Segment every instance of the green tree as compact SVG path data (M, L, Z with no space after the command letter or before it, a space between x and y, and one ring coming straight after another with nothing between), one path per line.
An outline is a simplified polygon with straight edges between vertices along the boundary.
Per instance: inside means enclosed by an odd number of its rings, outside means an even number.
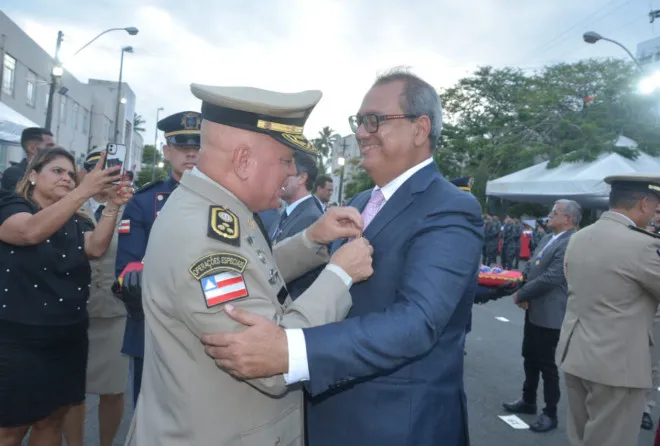
M144 130L146 129L142 126L147 122L145 120L140 114L134 113L133 126L133 130L139 133L146 131Z
M163 157L159 150L158 152L153 145L146 145L143 147L142 160L142 168L138 174L134 184L138 187L140 187L152 181L152 174L155 180L165 180L169 176L170 166L169 162L163 159ZM161 168L157 166L163 161L163 167ZM155 165L155 175L153 175L154 167Z
M513 172L543 160L549 160L548 168L553 168L563 162L592 161L602 153L615 152L629 158L636 158L638 150L615 147L615 143L619 135L629 136L639 144L639 150L655 155L660 148L660 130L656 97L637 94L639 74L630 63L614 60L587 60L574 63L548 66L536 73L528 74L514 68L481 67L471 75L458 81L456 85L439 92L444 107L446 124L439 147L434 156L442 172L447 176L471 175L475 177L473 193L483 199L487 181Z
M336 141L341 136L328 126L324 126L320 132L319 130L318 137L311 141L312 143L321 155L318 159L318 164L319 174L326 174L329 160L332 154L332 150Z

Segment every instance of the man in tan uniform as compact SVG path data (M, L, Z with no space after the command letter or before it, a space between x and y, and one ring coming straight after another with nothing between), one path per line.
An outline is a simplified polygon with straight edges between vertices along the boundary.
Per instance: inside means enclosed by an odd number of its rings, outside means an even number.
M565 257L565 270L568 286L568 303L555 358L565 373L569 410L567 428L568 439L572 446L632 446L637 444L646 391L651 385L651 352L649 346L651 338L653 320L660 297L660 237L643 229L653 217L655 209L660 203L660 177L628 175L609 177L604 180L611 185L610 211L604 213L597 222L577 232L570 240Z
M199 337L205 332L230 331L242 328L224 313L227 303L267 317L285 327L307 327L343 320L352 305L349 287L371 275L371 247L363 237L348 243L329 259L327 244L335 239L360 236L363 220L356 209L332 209L306 230L272 248L265 230L256 212L279 206L284 183L295 172L294 151L318 154L302 134L304 122L322 95L316 91L286 94L256 89L210 87L193 84L191 90L202 102L201 152L197 168L185 174L154 223L144 260L142 296L146 324L143 383L127 444L139 446L229 446L302 445L302 392L297 383L288 388L282 375L247 381L238 380L218 367L205 352ZM292 302L283 284L329 260L329 264L305 293Z

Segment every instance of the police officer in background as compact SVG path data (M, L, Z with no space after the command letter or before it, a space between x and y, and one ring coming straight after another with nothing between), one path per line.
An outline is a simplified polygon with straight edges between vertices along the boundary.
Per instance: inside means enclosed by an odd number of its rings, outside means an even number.
M134 265L140 265L144 256L153 223L170 195L178 185L184 171L189 170L196 166L199 154L201 114L196 112L188 111L178 113L167 117L158 122L158 129L164 132L166 143L164 155L171 165L170 177L164 181L160 180L147 184L138 190L126 206L119 229L119 237L115 271L118 277L123 277L121 292L119 296L126 304L128 315L122 348L122 352L131 358L131 370L133 378L133 401L135 406L140 391L144 350L144 316L141 303L141 266L129 273L124 272Z

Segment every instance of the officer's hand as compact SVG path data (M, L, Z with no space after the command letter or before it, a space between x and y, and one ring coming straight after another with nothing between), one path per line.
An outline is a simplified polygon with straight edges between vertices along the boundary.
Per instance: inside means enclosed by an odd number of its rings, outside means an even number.
M289 372L287 336L283 329L270 320L235 307L230 304L225 304L225 312L230 318L246 326L245 329L235 332L203 334L201 340L205 347L206 353L214 359L217 365L226 370L235 377L243 379L268 377Z
M365 280L373 274L372 258L373 252L373 248L370 244L367 239L361 237L346 243L335 252L330 259L330 263L342 268L346 273L350 275L354 283Z
M332 207L318 220L306 230L306 235L309 240L319 244L326 245L337 239L356 237L361 235L363 227L363 220L361 215L355 208L349 207Z

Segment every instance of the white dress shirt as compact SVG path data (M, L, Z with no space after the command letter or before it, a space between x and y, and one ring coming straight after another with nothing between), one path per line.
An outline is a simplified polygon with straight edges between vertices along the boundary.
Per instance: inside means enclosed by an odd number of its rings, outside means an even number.
M302 329L285 329L287 338L289 361L289 373L283 375L285 382L288 384L309 380L309 371L305 337ZM384 199L380 209L408 179L420 170L433 162L433 158L431 157L409 169L393 180L381 188ZM380 188L375 186L371 194ZM336 265L328 265L327 269ZM342 269L341 272L348 276Z

